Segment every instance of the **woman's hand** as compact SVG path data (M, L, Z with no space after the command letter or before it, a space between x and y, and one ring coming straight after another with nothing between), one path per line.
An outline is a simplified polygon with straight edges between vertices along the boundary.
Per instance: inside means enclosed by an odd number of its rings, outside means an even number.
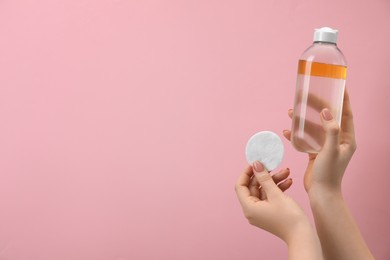
M296 231L303 227L308 228L310 224L308 219L301 207L292 199L286 195L281 191L290 187L292 183L291 179L287 179L288 173L287 169L281 171L272 177L264 168L260 162L255 162L252 166L248 166L240 176L235 187L237 195L243 209L244 214L250 223L271 233L281 238L288 244L298 232ZM279 186L276 184L281 181Z
M285 168L276 173L272 175L272 179L277 186L278 186L281 191L285 191L289 188L290 188L293 182L291 178L288 178L290 174L290 172L289 168ZM266 196L264 191L260 185L257 179L253 175L252 177L249 185L249 189L252 195L259 198L261 200L265 200Z
M316 225L317 231L325 258L334 260L343 259L375 259L370 251L361 234L359 229L342 196L341 185L345 170L355 151L356 145L352 112L350 104L348 92L345 93L343 106L341 128L340 128L328 109L321 110L321 118L322 126L325 132L325 141L322 150L317 154L309 154L309 160L304 179L304 184L310 200L311 207ZM290 140L291 136L291 132L285 129L284 136ZM289 117L293 116L292 110L289 110ZM315 125L316 130L321 126ZM313 127L307 131L313 131Z
M321 112L321 120L323 129L325 130L326 136L324 145L319 154L309 154L309 160L304 179L304 185L306 190L310 196L312 190L316 190L316 195L323 191L337 192L341 192L341 184L344 173L349 162L356 148L356 143L354 130L353 117L348 92L345 91L342 115L341 129L328 109L323 109ZM291 130L284 130L283 134L289 141L291 138ZM293 111L289 109L288 113L291 119L293 115Z

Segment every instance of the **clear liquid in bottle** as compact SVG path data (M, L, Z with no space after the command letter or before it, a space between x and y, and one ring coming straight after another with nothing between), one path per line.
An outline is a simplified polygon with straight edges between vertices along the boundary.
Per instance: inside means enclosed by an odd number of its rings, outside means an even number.
M335 38L324 37L322 38L315 34L315 39L314 44L305 51L298 63L298 70L292 127L291 141L293 145L298 151L310 153L317 153L321 150L325 140L325 133L321 124L320 113L324 108L328 108L339 124L341 124L342 110L346 78L346 62L343 55L336 45L337 33ZM335 30L325 27L326 31L332 30L333 34ZM323 41L318 41L319 37Z

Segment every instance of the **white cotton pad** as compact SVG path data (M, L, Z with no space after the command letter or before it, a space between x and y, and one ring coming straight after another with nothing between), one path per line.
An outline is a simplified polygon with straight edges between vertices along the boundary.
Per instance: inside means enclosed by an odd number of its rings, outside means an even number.
M246 158L248 163L251 164L257 160L261 162L268 171L272 170L279 166L283 158L284 152L284 147L282 142L278 135L273 132L269 131L263 131L255 134L250 138L246 146Z

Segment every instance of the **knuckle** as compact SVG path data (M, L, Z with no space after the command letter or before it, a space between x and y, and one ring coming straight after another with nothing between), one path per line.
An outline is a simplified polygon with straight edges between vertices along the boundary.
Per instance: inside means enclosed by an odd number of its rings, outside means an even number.
M269 174L262 173L257 175L257 179L260 183L265 182L271 181L272 179L271 175Z
M253 220L253 215L250 211L246 210L244 210L244 215L245 217L248 221L250 224Z
M337 123L338 122L335 122L331 123L328 127L327 132L332 135L336 135L339 134L339 127Z
M357 147L357 146L356 142L352 142L354 143L351 143L349 147L350 147L351 154L352 153L354 153L356 151Z

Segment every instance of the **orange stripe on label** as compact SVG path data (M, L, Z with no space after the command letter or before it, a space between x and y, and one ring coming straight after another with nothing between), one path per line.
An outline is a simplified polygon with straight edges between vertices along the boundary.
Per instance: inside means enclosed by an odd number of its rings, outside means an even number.
M325 77L339 79L346 79L346 72L347 68L346 66L338 65L334 65L322 63L314 62L310 62L303 60L299 60L298 69L298 74L314 76Z

